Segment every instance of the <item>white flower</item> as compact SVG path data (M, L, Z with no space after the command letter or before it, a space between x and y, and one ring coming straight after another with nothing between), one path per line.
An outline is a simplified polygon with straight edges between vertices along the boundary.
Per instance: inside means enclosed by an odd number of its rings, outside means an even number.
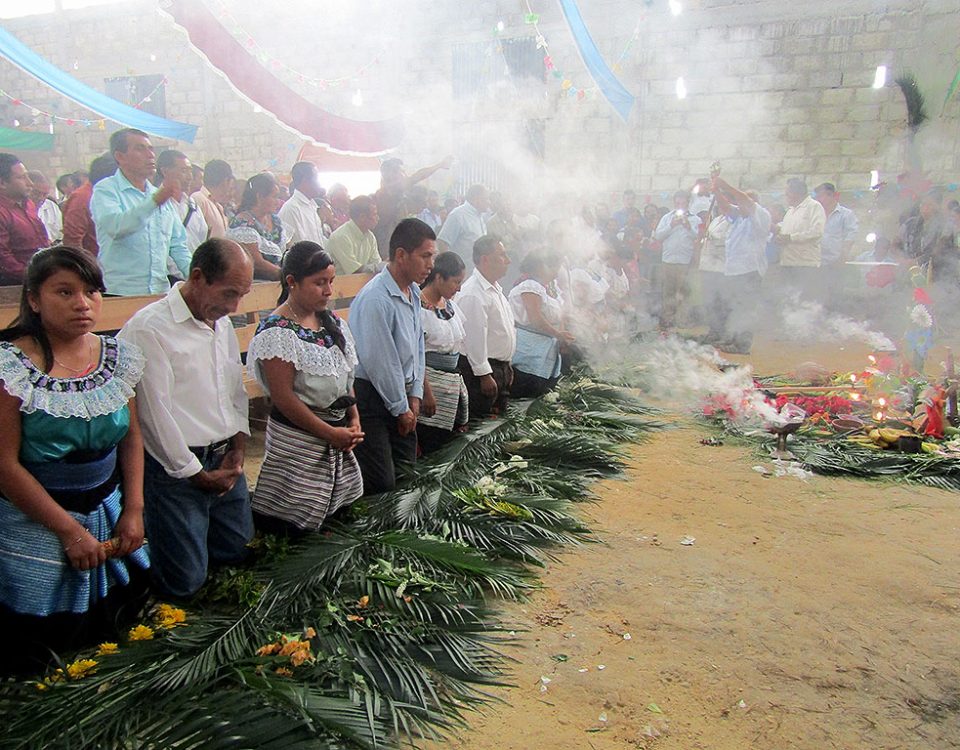
M933 324L932 317L924 304L917 304L912 308L910 315L911 322L916 326L922 328L930 328Z

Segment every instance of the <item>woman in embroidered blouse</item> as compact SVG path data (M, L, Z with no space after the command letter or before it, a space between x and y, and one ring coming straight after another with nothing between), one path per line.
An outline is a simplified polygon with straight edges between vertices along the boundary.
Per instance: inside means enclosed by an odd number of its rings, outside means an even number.
M247 179L236 214L231 218L227 238L238 242L250 256L254 265L254 274L257 279L280 280L280 264L286 242L281 222L277 213L280 205L278 184L272 173L264 172Z
M557 270L544 253L535 251L527 255L521 263L521 278L508 295L518 331L517 348L513 363L514 379L510 395L522 398L543 395L554 385L560 374L561 350L573 344L574 336L563 328L563 306L556 288Z
M319 530L326 517L357 499L363 490L359 466L352 450L364 439L353 393L354 370L358 360L349 327L327 308L335 275L333 261L316 242L300 241L290 247L283 261L282 292L277 309L261 322L248 350L248 364L274 403L266 428L266 452L252 500L255 521L260 528L269 532L294 533Z
M135 573L150 566L143 544L143 448L133 395L144 365L140 350L131 344L93 333L102 302L103 279L95 260L82 251L58 246L37 252L28 265L18 319L0 334L0 515L0 640L17 646L4 657L5 667L17 671L39 669L49 657L49 652L75 648L114 625L120 606L145 586L145 577Z
M466 338L462 313L450 299L459 291L465 275L465 263L455 252L444 252L436 257L433 269L421 288L421 315L425 335L426 373L423 402L417 424L418 443L423 453L429 453L447 443L455 433L464 430L469 417L467 391L457 366Z

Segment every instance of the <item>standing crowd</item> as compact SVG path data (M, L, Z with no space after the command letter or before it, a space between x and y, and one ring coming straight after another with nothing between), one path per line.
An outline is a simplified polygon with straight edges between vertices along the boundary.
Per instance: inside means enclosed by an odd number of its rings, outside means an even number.
M242 562L256 529L292 536L317 531L330 516L365 494L389 492L422 455L439 449L476 420L504 413L510 398L544 395L566 369L593 349L628 341L646 326L668 331L691 322L691 276L699 270L707 339L725 351L750 351L763 278L773 263L781 283L818 297L833 294L830 269L854 253L858 222L828 182L810 194L802 180L790 180L783 212L714 174L675 196L673 210L637 209L631 190L613 215L602 205L542 226L538 216L477 184L453 207L418 183L451 164L449 158L408 176L396 158L383 162L381 190L351 199L343 185L322 189L315 165L300 161L291 170L290 194L274 175L260 172L236 187L230 164L214 159L199 170L178 150L155 154L146 133L125 128L110 136L110 153L94 159L85 178L57 181L69 193L61 209L50 197L50 184L11 155L0 153L0 268L4 283L22 285L19 316L0 336L0 420L7 438L0 447L0 633L22 646L12 669L37 670L49 654L91 640L140 606L148 588L161 598L187 601L203 586L211 566ZM256 279L279 280L281 293L274 310L263 317L247 351L246 366L269 397L265 456L252 493L243 474L249 422L240 346L230 318ZM945 269L957 248L937 205L927 199L904 223L899 252ZM95 334L104 295L164 294L135 314L115 336ZM337 272L373 274L350 306L349 324L329 307Z

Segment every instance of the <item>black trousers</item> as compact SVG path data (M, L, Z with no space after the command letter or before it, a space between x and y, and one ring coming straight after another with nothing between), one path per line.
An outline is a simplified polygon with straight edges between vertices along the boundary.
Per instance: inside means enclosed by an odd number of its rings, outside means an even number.
M459 369L464 379L468 391L470 415L471 419L480 418L503 414L508 404L511 384L513 379L513 371L509 362L491 359L488 361L492 369L492 375L498 387L498 392L496 397L492 399L483 394L480 387L480 378L473 373L466 356L461 355L459 361Z
M398 429L398 419L387 410L380 395L369 381L356 378L354 386L361 426L365 434L364 439L354 450L362 474L365 496L394 490L396 486L398 464L413 464L416 459L417 437L416 430L402 437Z

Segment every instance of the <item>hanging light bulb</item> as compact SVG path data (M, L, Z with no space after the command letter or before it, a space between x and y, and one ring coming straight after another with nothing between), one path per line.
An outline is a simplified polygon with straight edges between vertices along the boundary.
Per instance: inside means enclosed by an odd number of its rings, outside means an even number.
M363 104L363 98L361 90L357 89L353 96L351 100L353 105L360 108Z
M875 89L881 89L886 85L887 69L886 65L881 65L876 68L874 81L872 87Z
M877 237L876 233L872 232L868 234L867 234L865 238L866 242L870 243L874 243L876 241Z
M676 82L676 86L675 86L677 98L681 100L685 99L687 95L687 89L683 77L679 77Z
M502 19L497 21L496 27L498 32L503 32L505 29L505 24L503 20Z
M669 7L672 14L674 17L681 15L683 10L682 5L678 0L669 0Z
M872 170L870 174L870 189L876 189L879 185L880 181L879 174L879 170Z

